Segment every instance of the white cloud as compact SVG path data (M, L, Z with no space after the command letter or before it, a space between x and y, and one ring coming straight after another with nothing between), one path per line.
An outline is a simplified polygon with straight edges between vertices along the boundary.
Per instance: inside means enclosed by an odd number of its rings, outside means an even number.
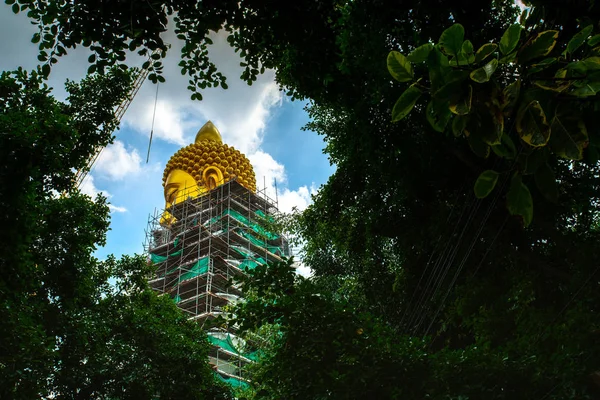
M108 199L109 199L113 196L105 190L100 190L95 186L94 179L93 175L87 174L83 180L80 187L80 191L94 199L96 198L98 194L101 194ZM123 213L128 211L125 207L116 206L111 204L107 204L111 212L116 212Z
M127 212L127 209L124 207L114 206L116 205L109 204L108 206L111 212L117 212L122 213Z
M279 210L283 212L291 212L295 208L299 211L306 209L312 202L311 195L316 194L316 188L312 185L310 189L306 186L302 186L296 190L290 190L286 188L278 193L278 200Z
M137 150L135 148L129 153L122 142L117 140L115 142L104 149L97 160L94 166L94 171L112 180L121 180L128 176L137 175L141 170L141 164L142 160Z

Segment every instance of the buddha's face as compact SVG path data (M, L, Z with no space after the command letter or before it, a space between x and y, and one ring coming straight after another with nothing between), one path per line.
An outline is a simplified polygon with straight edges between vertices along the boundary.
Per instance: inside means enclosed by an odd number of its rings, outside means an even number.
M167 211L170 207L183 201L189 198L196 197L207 191L206 190L203 185L199 185L191 175L183 170L175 169L168 174L164 187L165 209L166 209L161 218L160 225L169 225L176 221L173 216Z

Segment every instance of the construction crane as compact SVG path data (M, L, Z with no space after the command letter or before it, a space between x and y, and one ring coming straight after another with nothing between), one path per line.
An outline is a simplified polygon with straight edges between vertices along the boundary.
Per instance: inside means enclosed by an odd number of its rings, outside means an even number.
M141 69L136 76L131 90L129 94L117 108L115 112L115 116L118 123L122 118L149 74L148 69ZM86 163L86 166L77 171L74 180L76 188L80 188L83 181L90 171L104 149L106 146L97 146Z

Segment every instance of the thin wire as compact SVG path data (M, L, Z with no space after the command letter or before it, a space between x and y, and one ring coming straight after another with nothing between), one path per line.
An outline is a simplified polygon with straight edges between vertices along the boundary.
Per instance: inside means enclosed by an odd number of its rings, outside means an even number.
M149 142L147 154L147 158L146 163L150 162L149 161L149 157L151 148L151 146L153 135L153 131L154 127L155 119L157 104L158 93L159 87L159 83L157 83L156 88L155 100L153 114L151 129Z
M448 249L452 238L454 237L466 210L468 202L465 202L463 206L458 220L443 251L438 256L432 268L432 272L428 277L425 288L419 297L419 299L411 311L410 307L417 294L420 285L428 270L434 255L436 254L443 235L440 235L433 251L429 259L410 300L407 310L410 314L407 323L409 327L412 325L414 319L418 317L418 313L422 306L433 277L437 272L441 260ZM453 205L452 214L456 204L462 190L461 188ZM449 219L446 222L448 225ZM402 319L404 321L404 315Z

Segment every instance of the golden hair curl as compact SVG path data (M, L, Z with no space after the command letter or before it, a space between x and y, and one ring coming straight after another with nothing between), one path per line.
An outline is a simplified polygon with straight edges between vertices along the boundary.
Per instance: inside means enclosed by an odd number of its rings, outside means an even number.
M217 168L223 173L224 183L236 178L241 185L254 192L256 191L256 184L255 175L252 166L247 158L237 150L225 144L212 140L202 140L197 143L191 144L177 151L170 159L165 168L163 176L163 187L170 172L175 169L183 170L193 176L199 186L205 186L201 176L205 168L212 166Z

